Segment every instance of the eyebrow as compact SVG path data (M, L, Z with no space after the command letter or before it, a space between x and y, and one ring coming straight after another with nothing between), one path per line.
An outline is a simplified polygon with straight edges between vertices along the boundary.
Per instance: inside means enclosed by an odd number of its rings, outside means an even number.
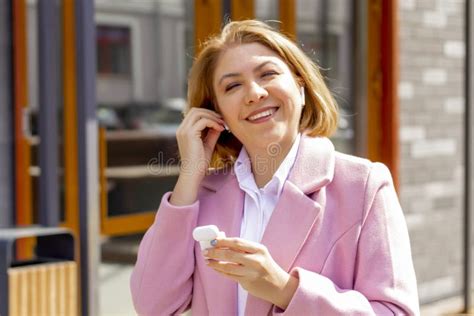
M279 66L274 62L269 60L262 63L253 69L253 72L257 72L258 71L266 65L270 63L276 66ZM218 85L220 85L223 80L230 77L235 77L240 75L240 73L226 73L228 74L224 74L219 80Z

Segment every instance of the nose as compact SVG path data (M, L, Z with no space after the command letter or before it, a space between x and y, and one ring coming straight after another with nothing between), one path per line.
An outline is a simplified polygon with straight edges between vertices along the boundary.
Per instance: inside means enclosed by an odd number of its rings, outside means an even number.
M256 82L252 82L249 87L247 91L245 102L247 104L252 104L261 100L267 97L268 93L266 89L257 83Z

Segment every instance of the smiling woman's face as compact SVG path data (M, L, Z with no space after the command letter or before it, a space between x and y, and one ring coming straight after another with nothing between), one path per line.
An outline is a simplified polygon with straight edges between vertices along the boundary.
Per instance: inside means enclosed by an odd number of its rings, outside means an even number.
M260 151L272 143L278 143L283 149L289 149L298 132L300 118L304 101L302 97L300 88L286 63L274 52L268 48L258 43L237 45L225 50L219 58L213 77L213 85L218 107L232 133L245 146L248 151Z

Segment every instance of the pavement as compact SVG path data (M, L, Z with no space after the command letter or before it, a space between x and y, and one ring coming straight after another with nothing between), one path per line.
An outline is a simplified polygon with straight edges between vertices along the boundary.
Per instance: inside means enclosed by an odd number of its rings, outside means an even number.
M100 282L99 293L99 316L122 316L136 315L133 307L129 287L129 281L133 266L129 264L113 263L101 263L99 270L99 278Z

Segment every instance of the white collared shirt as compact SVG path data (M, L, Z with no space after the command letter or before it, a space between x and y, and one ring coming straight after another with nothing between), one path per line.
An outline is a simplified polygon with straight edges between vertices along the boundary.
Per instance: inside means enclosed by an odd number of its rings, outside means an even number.
M248 154L243 146L234 166L235 173L240 187L245 193L244 209L241 226L240 237L249 240L256 242L260 242L263 236L266 227L280 197L284 184L295 161L301 137L302 135L298 134L289 152L269 182L262 188L257 187L252 171L251 164ZM247 297L247 292L238 284L238 316L244 315ZM266 168L273 162L269 161L261 164L257 163L256 172L258 172L259 167Z

